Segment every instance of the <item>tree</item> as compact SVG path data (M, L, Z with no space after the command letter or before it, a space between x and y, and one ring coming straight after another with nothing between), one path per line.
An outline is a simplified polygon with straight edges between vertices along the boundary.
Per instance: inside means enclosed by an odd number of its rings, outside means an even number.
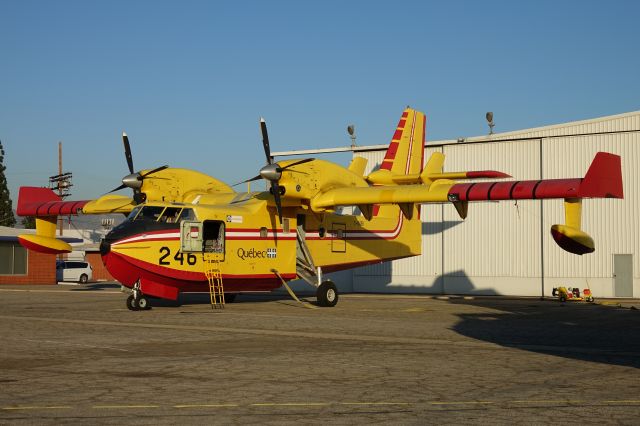
M13 212L12 201L9 192L6 178L4 172L6 168L3 163L4 161L4 149L0 140L0 226L6 226L11 227L15 226L16 220Z
M27 229L34 229L36 228L35 217L31 216L26 216L25 218L24 216L21 222L24 228Z

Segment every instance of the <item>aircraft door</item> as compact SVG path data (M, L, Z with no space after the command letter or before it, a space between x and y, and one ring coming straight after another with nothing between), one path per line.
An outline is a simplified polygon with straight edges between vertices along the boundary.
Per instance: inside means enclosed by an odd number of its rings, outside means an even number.
M181 252L203 252L203 222L185 220L181 222L180 226L181 230L180 236L181 240Z

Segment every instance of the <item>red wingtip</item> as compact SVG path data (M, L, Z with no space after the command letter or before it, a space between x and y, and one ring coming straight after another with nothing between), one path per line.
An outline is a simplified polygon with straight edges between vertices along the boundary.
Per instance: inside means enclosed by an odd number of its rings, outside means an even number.
M603 152L598 152L594 158L580 186L578 193L578 197L611 198L623 198L623 185L621 169L621 157L614 154Z
M37 187L19 187L18 205L16 211L19 216L25 216L34 215L34 205L40 205L46 202L59 201L62 199L49 188Z

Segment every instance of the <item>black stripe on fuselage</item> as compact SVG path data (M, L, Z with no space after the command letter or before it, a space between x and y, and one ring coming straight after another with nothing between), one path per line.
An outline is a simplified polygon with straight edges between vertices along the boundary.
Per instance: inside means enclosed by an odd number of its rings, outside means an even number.
M143 218L135 221L126 220L117 226L104 237L105 241L110 242L114 242L135 235L141 234L146 232L150 232L166 230L178 230L180 227L180 223L173 223L159 222Z

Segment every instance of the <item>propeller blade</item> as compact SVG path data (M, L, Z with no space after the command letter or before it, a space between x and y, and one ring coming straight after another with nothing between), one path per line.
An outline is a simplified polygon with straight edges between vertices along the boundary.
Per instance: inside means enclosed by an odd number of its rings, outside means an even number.
M128 167L130 174L134 174L134 169L131 150L129 141L128 136L125 131L124 133L123 131L122 136L125 151L125 155Z
M164 165L159 167L158 167L148 172L143 175L141 175L141 178L144 178L152 174L156 173L169 167L168 165Z
M271 186L272 192L273 193L277 211L280 222L282 225L282 209L280 192L280 188L277 182L273 181Z
M262 176L260 175L258 175L254 177L243 181L235 184L231 186L233 187L246 183L258 180L262 178Z
M315 158L309 158L307 159L299 160L299 161L292 163L280 169L280 171L283 171L294 166L306 163L315 160Z
M108 192L109 193L115 192L125 188L127 187L127 186L123 184L118 187Z
M273 162L273 158L271 157L268 133L266 124L265 119L261 117L260 119L260 123L263 141L263 146L265 153L267 164L272 164Z

